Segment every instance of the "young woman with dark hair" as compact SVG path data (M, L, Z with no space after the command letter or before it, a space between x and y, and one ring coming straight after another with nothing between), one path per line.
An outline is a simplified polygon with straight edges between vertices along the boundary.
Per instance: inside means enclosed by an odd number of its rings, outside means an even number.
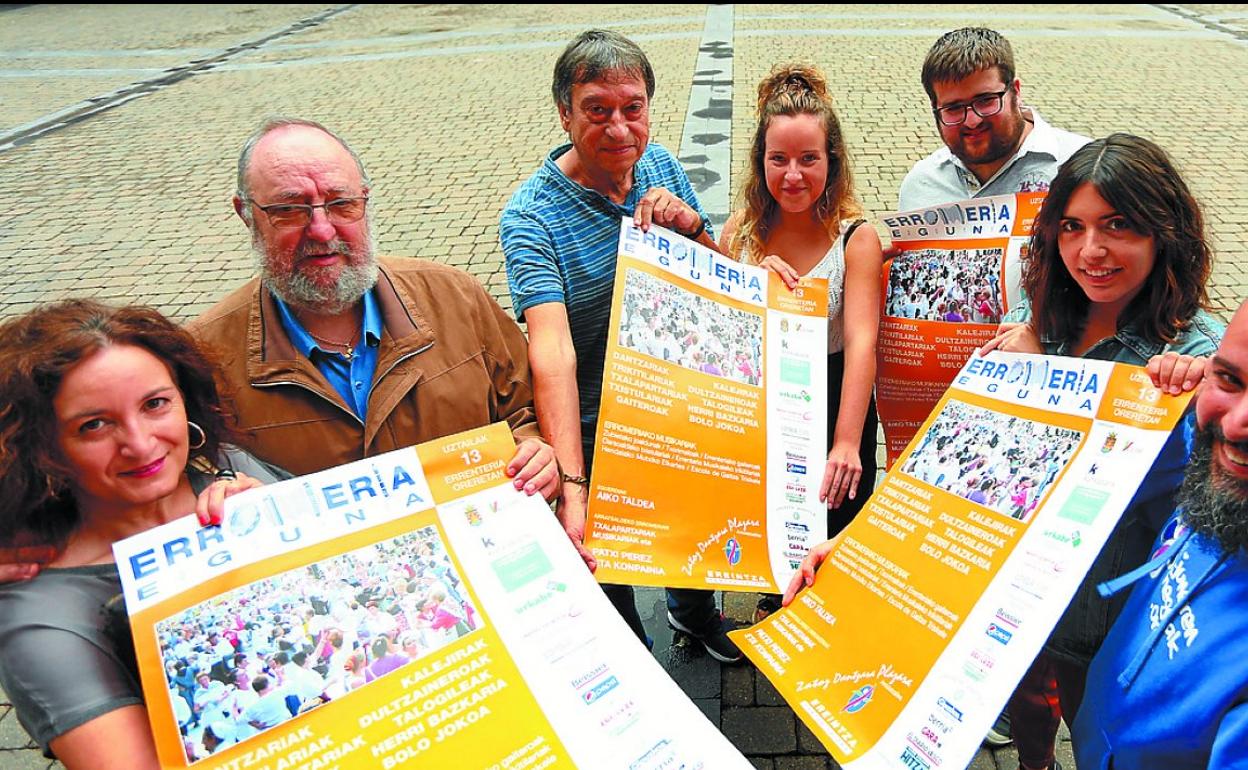
M1147 365L1157 384L1172 394L1192 389L1200 381L1206 360L1216 349L1225 328L1205 311L1212 256L1204 235L1201 209L1163 149L1148 140L1125 134L1114 134L1083 146L1062 165L1036 220L1022 279L1026 302L1008 314L997 337L982 349L1056 354ZM1095 586L1144 561L1169 506L1169 494L1147 500L1143 488L1124 514L1046 644L1010 700L1011 727L1023 769L1050 768L1060 719L1072 720L1081 703L1088 666L1125 601L1125 595L1110 601L1100 600ZM1162 454L1153 469L1186 464L1181 452Z

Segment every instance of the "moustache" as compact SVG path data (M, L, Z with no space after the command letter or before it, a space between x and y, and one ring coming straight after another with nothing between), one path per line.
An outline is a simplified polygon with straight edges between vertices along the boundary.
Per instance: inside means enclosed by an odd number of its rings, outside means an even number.
M1236 452L1242 455L1248 455L1248 441L1234 441L1228 440L1218 424L1214 424L1204 429L1208 434L1211 440L1225 445L1230 447Z
M339 253L352 262L358 256L356 251L350 244L336 237L334 240L324 243L303 243L296 249L295 256L299 260L328 253Z

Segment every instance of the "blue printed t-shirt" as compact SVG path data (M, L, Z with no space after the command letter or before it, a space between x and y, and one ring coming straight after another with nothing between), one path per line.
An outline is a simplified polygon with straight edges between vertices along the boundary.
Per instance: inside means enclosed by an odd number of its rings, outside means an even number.
M567 143L553 150L536 173L519 187L504 208L500 224L500 239L506 263L509 286L517 319L523 322L525 310L539 304L558 302L566 306L573 346L576 352L582 438L587 463L591 459L598 413L616 263L620 217L630 217L642 196L653 187L664 187L679 197L709 222L681 165L667 150L651 142L633 169L634 184L622 205L567 178L555 161L573 146Z
M368 397L371 391L383 326L380 313L374 293L371 289L363 295L362 344L355 345L351 360L336 351L325 351L300 323L286 303L274 296L281 323L296 350L310 360L361 420L366 418Z

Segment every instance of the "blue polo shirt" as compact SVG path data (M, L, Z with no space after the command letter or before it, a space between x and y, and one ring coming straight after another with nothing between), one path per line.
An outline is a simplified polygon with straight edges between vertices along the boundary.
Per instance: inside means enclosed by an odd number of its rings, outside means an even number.
M341 353L323 350L315 339L307 332L287 305L274 295L273 299L279 311L280 321L290 340L297 350L311 361L362 421L366 418L367 404L377 363L378 349L383 327L375 294L371 290L363 296L363 332L364 343L355 347L353 357L349 360Z
M633 186L622 205L568 178L555 161L572 147L567 143L553 150L536 173L518 188L505 207L500 222L500 237L513 304L518 320L524 321L524 312L535 305L558 301L566 306L573 346L576 352L583 449L588 463L592 455L601 391L621 217L631 217L642 196L653 187L664 187L688 204L710 225L680 162L660 145L651 143L633 168Z

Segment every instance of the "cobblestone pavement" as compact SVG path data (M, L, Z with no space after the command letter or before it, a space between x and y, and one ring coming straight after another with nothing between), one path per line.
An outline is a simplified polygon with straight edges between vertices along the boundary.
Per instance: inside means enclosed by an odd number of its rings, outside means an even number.
M652 139L680 151L705 199L726 201L752 132L754 85L774 62L808 58L827 70L845 128L859 188L869 212L888 213L905 170L938 144L918 74L923 54L936 36L953 27L987 23L1013 41L1025 99L1055 125L1098 137L1118 129L1150 136L1171 151L1205 207L1218 258L1210 293L1225 315L1248 290L1243 253L1248 242L1248 132L1248 11L1243 5L1135 6L659 6L388 6L307 4L272 6L17 6L0 12L0 176L9 202L0 218L0 250L8 279L0 300L0 316L21 312L47 300L83 295L153 304L177 318L190 318L253 273L246 233L229 208L237 146L261 117L277 113L314 117L341 131L360 150L374 180L374 231L379 253L432 258L468 269L509 307L496 227L502 203L561 137L548 86L552 62L569 37L589 26L610 26L637 40L651 57L658 79ZM766 684L745 668L721 672L679 643L657 653L714 720L763 768L794 770L826 766L818 748ZM0 768L45 768L7 705L0 705ZM973 768L1014 768L1017 758L1008 750L979 753ZM728 613L744 620L753 599L730 595ZM650 625L662 630L658 593L642 593L656 602Z

